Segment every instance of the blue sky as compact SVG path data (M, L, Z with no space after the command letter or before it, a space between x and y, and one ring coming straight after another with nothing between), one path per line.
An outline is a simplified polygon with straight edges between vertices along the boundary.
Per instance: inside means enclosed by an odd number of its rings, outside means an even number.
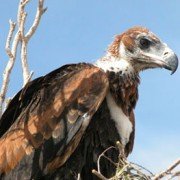
M101 0L93 0L89 1L79 0L52 0L54 1L46 0L46 5L48 8L42 19L38 30L31 40L28 47L28 57L30 69L34 71L34 78L43 75L56 68L68 63L83 62L93 62L104 54L108 44L112 42L113 36L122 32L128 28L137 25L146 26L161 38L165 42L180 56L180 0L175 0L171 1L167 0L120 0L113 0L109 1ZM141 84L139 88L139 100L136 109L136 136L134 150L130 159L146 167L155 172L163 169L180 156L180 102L180 72L179 68L172 77L168 71L160 69L155 70L149 70L141 73ZM0 13L0 73L1 75L8 59L4 49L9 26L8 21L10 19L16 21L17 8L19 0L1 0ZM13 96L22 86L22 73L20 63L20 58L18 55L11 79L8 95ZM26 25L27 29L31 25L35 12L37 0L31 0L27 8L28 14L28 21ZM0 84L2 84L2 77L0 77Z

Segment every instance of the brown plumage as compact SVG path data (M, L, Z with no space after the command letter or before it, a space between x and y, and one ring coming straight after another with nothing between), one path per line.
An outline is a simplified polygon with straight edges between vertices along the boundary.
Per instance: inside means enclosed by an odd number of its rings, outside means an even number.
M121 141L125 151L126 157L132 151L134 142L135 130L135 123L134 110L138 97L139 72L145 69L159 67L175 71L177 67L177 58L174 53L153 34L145 28L139 27L135 27L115 37L114 41L109 47L106 55L97 61L95 65L83 63L66 65L42 77L36 79L26 85L13 99L4 113L0 121L0 174L2 179L76 179L79 172L82 179L97 179L91 174L92 169L97 168L97 158L104 150L111 146L116 146L116 141ZM113 164L103 158L100 163L101 167L101 171L105 176L110 177L114 174L115 168ZM118 162L118 152L115 147L105 154L115 162Z
M1 120L1 126L6 123L3 119L8 116L8 109L12 111L11 107L18 105L22 110L17 116L16 113L19 109L14 109L14 114L16 121L6 133L4 133L0 140L0 145L1 149L0 156L0 171L3 173L7 173L15 167L22 159L26 155L31 154L34 150L39 148L42 144L52 136L53 132L59 129L59 136L66 136L64 126L69 126L70 130L78 136L72 137L67 141L71 141L71 145L74 143L73 146L64 147L68 155L61 156L59 161L55 164L51 163L55 169L56 168L63 164L76 148L84 132L85 128L79 117L86 115L90 119L94 112L96 112L97 108L102 101L108 88L108 81L104 73L98 68L91 65L79 64L78 66L72 65L56 70L57 74L58 70L62 75L56 74L53 72L46 76L29 83L14 99L9 105L7 110ZM35 93L31 94L30 87L40 85ZM24 98L30 98L28 103L24 108L23 105ZM74 119L69 119L69 114L73 108L74 114ZM58 117L65 116L66 122L62 122L60 118ZM79 125L78 129L73 129L73 125ZM72 71L68 72L68 67ZM52 78L57 80L53 82ZM63 75L65 78L61 79ZM27 97L28 94L31 97Z

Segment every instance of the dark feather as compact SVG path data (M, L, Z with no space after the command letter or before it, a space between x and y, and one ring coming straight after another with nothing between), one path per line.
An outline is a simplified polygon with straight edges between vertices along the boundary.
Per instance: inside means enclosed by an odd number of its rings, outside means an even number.
M91 118L98 108L105 97L108 86L108 81L105 73L98 68L88 64L79 64L75 65L67 65L29 83L26 87L19 92L10 103L7 109L2 117L0 127L1 131L0 148L0 168L1 174L6 174L6 177L19 174L20 173L27 173L23 178L36 177L37 171L33 175L32 166L38 159L36 154L47 157L44 159L42 156L42 161L37 163L42 164L40 170L42 174L47 174L63 165L74 151L78 145ZM46 148L49 144L53 145L51 148L52 154L47 155ZM23 168L24 161L27 163L25 168L30 170L25 172ZM32 162L33 157L37 158Z

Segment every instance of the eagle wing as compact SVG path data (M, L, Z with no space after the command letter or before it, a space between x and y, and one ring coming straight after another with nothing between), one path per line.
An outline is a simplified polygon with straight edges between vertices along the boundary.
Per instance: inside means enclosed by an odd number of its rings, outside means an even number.
M48 171L54 168L59 167L66 162L66 161L75 150L93 114L95 113L105 97L108 87L108 80L105 73L99 69L99 68L89 64L79 63L81 64L67 65L62 67L54 71L27 84L13 99L10 103L7 109L0 120L0 173L7 173L15 167L21 161L23 157L32 153L50 138L58 139L62 141L58 156L47 166Z

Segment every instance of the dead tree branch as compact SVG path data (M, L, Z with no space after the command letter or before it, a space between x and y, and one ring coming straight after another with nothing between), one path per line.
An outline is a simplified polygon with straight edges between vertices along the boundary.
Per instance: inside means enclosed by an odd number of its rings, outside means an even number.
M27 57L27 46L30 39L36 31L41 19L41 17L46 10L46 8L44 8L44 0L38 0L38 5L35 18L33 23L32 25L27 32L26 34L25 31L25 25L27 14L25 11L25 6L31 1L29 0L20 0L18 8L17 19L17 31L13 39L13 35L16 27L16 23L12 22L11 20L9 21L10 25L9 33L8 34L5 48L7 54L9 58L9 60L5 68L3 75L2 85L0 93L0 117L1 117L3 110L7 91L10 79L10 75L15 63L18 45L20 45L21 60L22 64L23 78L23 87L30 80L34 72L30 72L29 69Z
M10 78L10 75L15 62L16 57L17 47L19 43L20 39L20 35L19 30L16 34L12 43L12 47L10 50L10 46L13 34L14 33L16 24L10 20L9 22L10 24L10 28L7 39L6 43L6 47L5 47L8 57L9 55L9 60L6 66L3 74L3 78L1 90L0 95L0 117L2 114L3 110L3 106L5 99L7 91Z
M45 12L47 9L48 8L44 8L44 0L39 0L38 5L37 12L33 23L31 27L28 32L27 32L25 36L27 42L28 40L29 42L29 40L35 32L38 26L41 19L41 17Z
M21 49L21 58L23 74L23 86L25 86L27 82L32 78L30 77L32 73L30 73L27 58L27 46L30 39L32 37L36 30L38 26L41 19L41 17L46 10L46 8L44 8L44 0L39 0L38 2L38 6L36 14L34 21L32 25L29 29L25 35L24 29L24 25L26 20L27 14L24 9L25 9L26 4L31 0L21 0L19 4L18 17L18 25L20 30L21 36L21 44L22 42Z
M176 172L171 174L171 177L168 179L170 180L174 178L175 177L180 177L180 171L178 171Z
M98 172L101 173L100 168L100 161L103 156L105 158L112 163L113 165L117 167L117 164L114 162L109 158L105 155L106 152L112 149L118 149L116 147L112 146L108 148L101 153L98 158L97 163Z
M102 175L102 174L97 171L93 169L92 172L93 174L97 176L100 180L109 180L107 178Z
M171 171L175 169L179 164L180 166L180 159L179 159L176 161L169 167L165 170L156 175L151 179L156 180L157 180L162 178L166 176L167 175L171 174L172 172ZM176 176L180 173L178 172L177 172ZM174 174L173 175L174 177Z
M142 167L142 166L135 163L129 162L124 155L123 149L123 146L121 146L120 142L117 142L117 144L119 151L119 160L118 164L113 162L109 157L107 158L106 158L105 153L109 151L110 149L114 148L118 149L115 147L110 147L103 151L99 156L97 160L97 170L93 169L92 172L95 175L100 179L103 180L109 180L126 179L133 180L137 179L150 180L159 180L165 178L169 180L174 178L180 176L180 171L173 171L179 164L180 166L180 158L169 167L165 170L155 175L150 171L146 168ZM100 161L103 156L105 158L111 163L117 167L116 171L113 177L109 178L107 178L101 173L100 168Z

